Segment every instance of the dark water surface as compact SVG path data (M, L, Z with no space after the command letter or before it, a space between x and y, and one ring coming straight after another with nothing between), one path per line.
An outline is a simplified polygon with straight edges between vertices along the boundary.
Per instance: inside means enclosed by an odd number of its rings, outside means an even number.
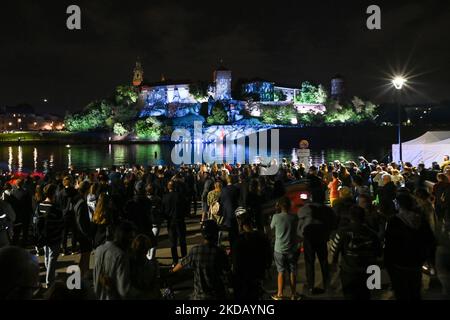
M0 169L29 172L37 170L44 171L49 168L57 170L62 170L73 164L78 169L88 169L105 168L113 165L155 165L172 163L171 158L171 153L174 146L169 144L132 144L122 145L118 144L104 145L44 145L24 145L0 146ZM311 150L311 158L313 165L336 160L344 161L349 160L357 160L358 155L364 155L369 160L375 159L386 160L389 155L389 148L385 147L367 146L367 148L352 148L348 147L324 148L313 146ZM290 148L283 147L280 151L280 157L292 158L296 154L294 145ZM196 145L193 151L197 154L201 154L202 145ZM215 159L220 159L220 153ZM248 146L245 151L248 155ZM175 146L178 150L181 146Z

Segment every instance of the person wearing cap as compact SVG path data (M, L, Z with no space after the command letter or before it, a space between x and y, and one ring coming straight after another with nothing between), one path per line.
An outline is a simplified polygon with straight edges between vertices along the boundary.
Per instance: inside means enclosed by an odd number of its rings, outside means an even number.
M191 298L193 300L224 300L227 296L226 282L230 274L230 268L227 256L224 250L217 246L217 242L219 229L216 222L212 220L207 220L202 223L201 230L203 238L203 242L199 245L195 246L191 249L186 257L182 258L180 262L172 269L173 274L185 268L192 269L194 274L194 289Z
M145 183L141 180L134 185L134 195L131 200L126 203L124 207L123 218L133 223L137 229L137 234L142 234L149 235L152 231L153 224L151 216L152 206L152 202L146 197Z

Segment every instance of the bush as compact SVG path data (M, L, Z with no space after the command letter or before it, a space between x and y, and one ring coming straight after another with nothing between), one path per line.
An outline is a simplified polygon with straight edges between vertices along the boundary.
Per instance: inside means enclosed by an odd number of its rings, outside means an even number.
M112 108L107 101L101 101L89 104L83 111L78 113L66 115L65 120L65 125L66 129L72 132L83 132L95 130L103 129L108 126L107 120L111 117L112 112Z
M122 136L128 134L128 130L120 123L115 123L113 129L114 134L119 135L117 136Z
M210 115L207 120L207 123L211 125L222 125L227 123L227 114L222 103L218 102L216 102L213 107Z
M155 141L159 140L162 134L163 128L162 124L160 121L153 117L147 117L149 118L138 120L135 124L135 130L138 137L139 138L143 139L147 139Z

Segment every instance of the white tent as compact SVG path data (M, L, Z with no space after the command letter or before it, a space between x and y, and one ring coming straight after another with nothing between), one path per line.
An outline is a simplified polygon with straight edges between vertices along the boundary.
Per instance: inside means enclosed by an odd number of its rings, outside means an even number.
M430 131L415 139L402 143L403 162L410 162L415 166L423 162L426 167L431 167L433 162L438 162L439 164L443 161L444 155L450 154L450 131ZM392 146L392 151L393 161L399 162L399 147L397 143Z

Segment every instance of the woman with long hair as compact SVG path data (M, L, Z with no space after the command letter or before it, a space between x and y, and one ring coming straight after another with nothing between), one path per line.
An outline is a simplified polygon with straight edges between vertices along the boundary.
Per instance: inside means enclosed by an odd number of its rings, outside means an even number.
M114 223L114 216L111 211L111 200L109 196L105 193L101 193L98 199L93 215L92 220L94 227L94 248L95 248L104 243L105 243L109 236L112 234L111 229Z

